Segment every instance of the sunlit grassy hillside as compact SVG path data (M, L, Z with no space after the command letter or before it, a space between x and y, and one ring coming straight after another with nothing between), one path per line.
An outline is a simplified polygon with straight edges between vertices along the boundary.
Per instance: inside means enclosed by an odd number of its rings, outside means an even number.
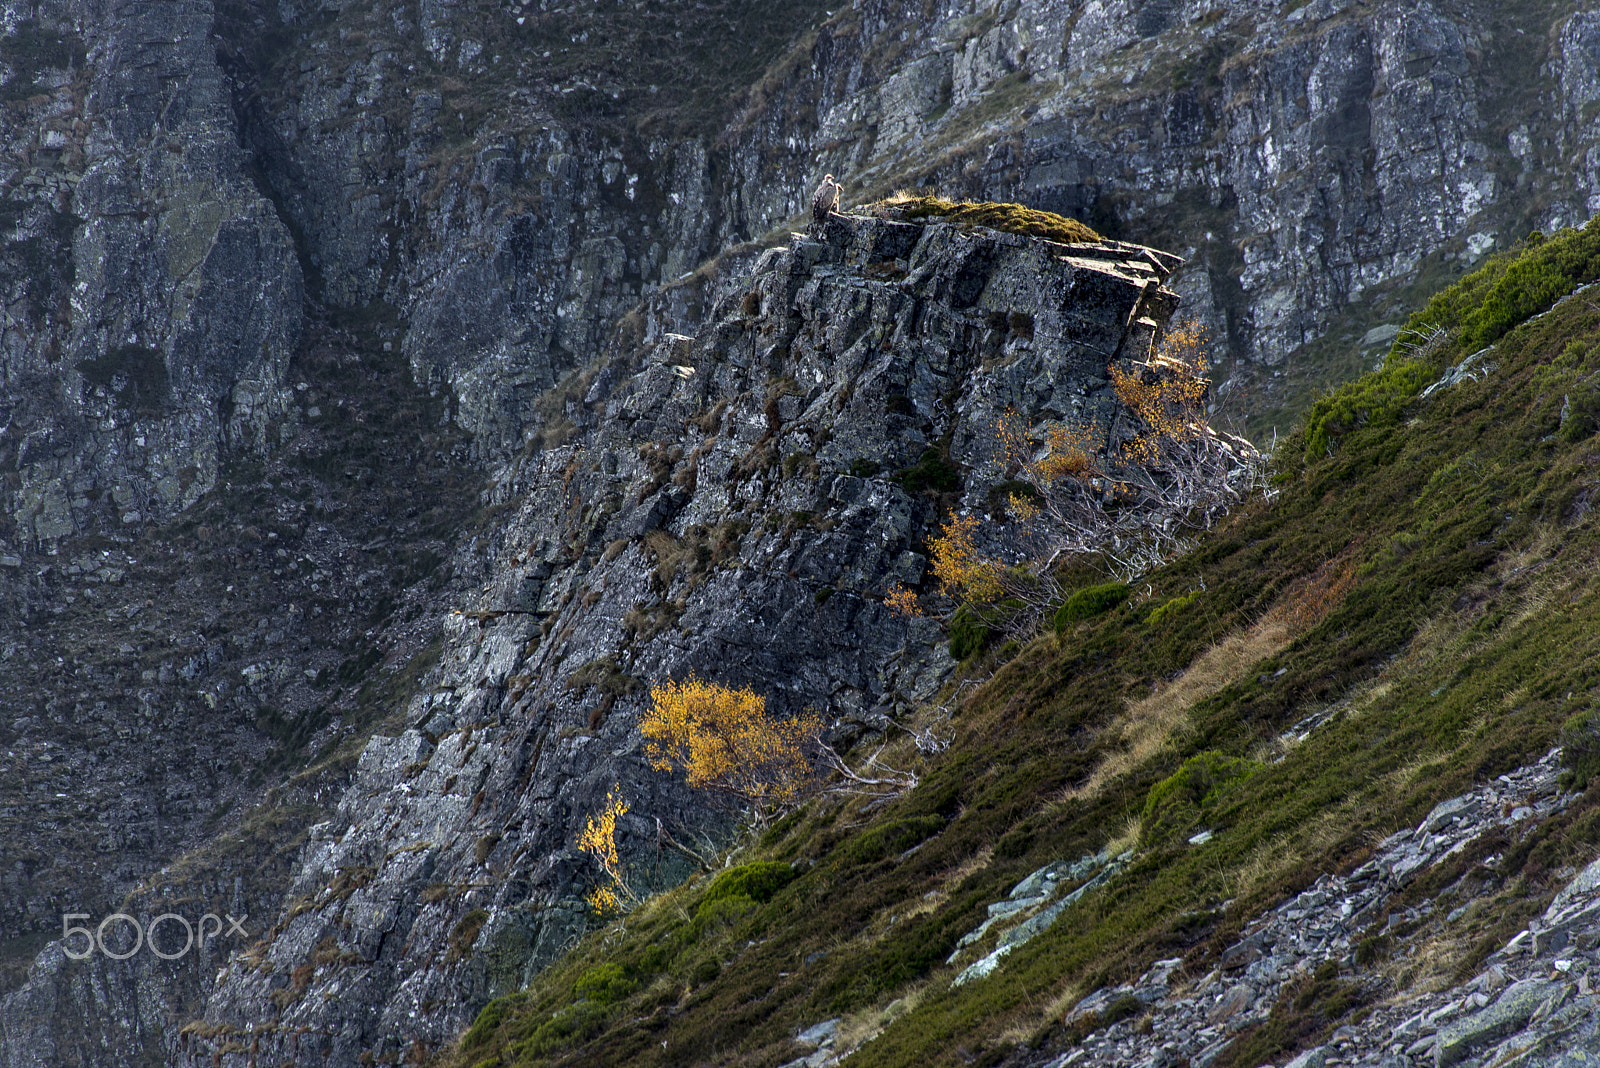
M1600 530L1592 510L1600 473L1600 289L1578 289L1600 275L1600 224L1509 252L1437 298L1401 334L1385 368L1320 400L1278 454L1275 500L1258 500L1115 607L1023 646L976 652L962 672L984 682L952 702L950 749L924 759L907 742L895 757L920 769L922 784L885 808L814 800L736 855L740 870L680 887L598 933L528 990L491 1003L447 1062L452 1065L779 1065L802 1055L796 1031L841 1016L838 1049L859 1042L852 1065L998 1064L1019 1046L1066 1048L1077 1035L1060 1024L1063 1011L1096 987L1134 977L1156 959L1182 957L1182 974L1201 976L1247 920L1326 871L1347 870L1441 799L1544 754L1569 720L1592 708L1600 675ZM1537 831L1484 844L1504 854L1487 903L1416 959L1389 961L1376 943L1364 955L1393 989L1461 977L1543 907L1562 873L1600 851L1600 786ZM946 964L960 939L1028 872L1110 847L1134 853L1124 870L1003 961L994 975L951 988L957 971L994 945L993 933ZM1382 993L1379 984L1351 983L1345 997L1302 998L1239 1038L1223 1063L1259 1064L1311 1041ZM1483 858L1470 849L1406 890L1428 894Z

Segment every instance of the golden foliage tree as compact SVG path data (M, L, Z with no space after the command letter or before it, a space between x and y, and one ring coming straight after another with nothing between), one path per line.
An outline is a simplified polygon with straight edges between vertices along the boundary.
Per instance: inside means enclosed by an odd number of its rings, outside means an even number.
M930 542L930 563L944 593L965 600L980 602L992 601L1001 596L1004 565L999 559L980 553L976 544L979 522L975 516L954 515L943 524L939 535Z
M884 604L894 613L908 619L922 616L923 612L915 592L896 583L891 583L887 590L884 599Z
M1115 431L1096 422L1029 427L1017 412L1009 411L994 426L1000 462L1029 492L1010 494L1007 508L1017 521L1008 532L981 529L976 517L953 516L930 545L933 568L947 592L975 605L990 604L1004 599L1025 605L1013 628L1026 629L1061 593L1050 575L1060 558L1082 554L1098 555L1116 576L1128 582L1184 548L1189 532L1209 526L1260 484L1262 457L1246 440L1212 430L1206 420L1208 340L1200 326L1187 322L1165 333L1144 363L1108 369L1114 392L1126 415Z
M640 732L647 740L646 755L657 771L683 770L690 786L727 795L752 807L759 820L769 809L781 809L801 800L812 773L805 748L823 729L819 718L808 712L785 720L768 715L765 697L746 687L735 689L691 675L687 680L665 682L651 689L651 707L640 721Z
M590 816L578 840L578 848L589 855L598 863L609 882L593 889L587 896L588 903L595 912L605 914L622 910L623 904L618 894L619 889L631 902L637 902L637 898L626 882L624 869L615 842L616 822L629 811L630 805L620 797L619 786L614 785L607 795L606 803L598 814Z

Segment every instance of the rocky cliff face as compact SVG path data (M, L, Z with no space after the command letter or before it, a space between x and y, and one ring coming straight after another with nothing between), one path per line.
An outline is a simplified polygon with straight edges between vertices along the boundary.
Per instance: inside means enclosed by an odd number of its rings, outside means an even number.
M515 990L587 926L581 894L594 876L573 843L613 786L633 804L618 839L646 886L674 885L693 869L665 843L703 841L726 826L729 814L708 813L643 760L636 724L651 683L695 673L770 694L776 711L819 710L839 738L886 731L906 704L930 699L951 666L934 621L896 617L881 602L887 583L920 584L927 563L919 549L940 504L984 508L994 473L992 422L1008 407L1038 419L1112 422L1106 362L1142 353L1175 300L1159 283L1172 262L1133 246L1067 246L990 231L852 217L761 258L745 288L722 299L696 338L669 333L598 368L571 412L580 425L572 443L531 456L498 492L517 502L494 545L497 579L450 620L442 664L408 708L405 732L372 742L332 820L314 828L288 898L263 942L227 965L183 1051L196 1065L248 1043L258 1054L308 1064L349 1064L366 1051L382 1058L451 1040L489 996ZM918 472L944 471L943 494L919 488Z
M1465 264L1537 227L1580 224L1600 206L1592 165L1596 127L1581 115L1600 88L1592 11L1551 18L1520 9L1315 2L1290 10L1247 4L1023 2L942 7L932 20L922 4L862 3L833 16L806 57L770 86L732 131L730 217L777 218L800 209L805 176L827 168L863 195L912 184L1023 202L1086 219L1107 233L1126 232L1189 254L1191 265L1173 284L1220 342L1233 390L1253 392L1242 408L1259 415L1297 404L1306 384L1326 374L1325 336L1347 351L1385 345L1394 333L1379 329Z
M6 189L8 303L0 384L6 396L5 461L14 472L6 515L10 535L23 545L51 544L68 535L123 529L174 515L214 486L222 446L259 450L266 447L270 423L288 407L282 377L300 329L302 276L285 227L247 178L248 157L238 147L226 81L210 55L208 11L197 5L139 5L94 13L50 3L32 6L31 17L9 10L3 57L10 72L0 182Z
M1596 13L1312 3L1287 14L1258 6L1072 3L783 5L729 2L680 11L558 3L50 2L0 5L0 277L7 299L0 353L0 722L7 783L0 923L8 990L68 913L184 898L281 928L262 969L211 992L221 957L88 969L49 947L0 1016L16 1064L158 1048L188 1019L236 1029L263 1007L312 1014L289 958L308 931L283 899L371 869L398 922L436 950L465 915L417 895L465 880L483 840L488 864L544 865L526 887L474 875L498 960L541 959L570 934L571 819L637 755L612 756L643 679L740 657L741 671L881 729L879 701L924 690L939 658L884 664L907 640L872 598L886 576L911 577L932 501L847 472L915 468L928 450L975 475L983 414L1006 402L1044 416L1091 409L1105 393L1089 366L1130 340L1051 315L1061 292L1018 288L1006 322L953 278L1015 278L1024 245L921 248L922 278L893 226L791 248L747 284L765 244L782 245L820 171L841 175L854 201L904 185L1028 202L1191 257L1167 283L1210 326L1232 362L1218 401L1263 427L1308 386L1366 362L1416 295L1499 243L1594 211L1600 36ZM433 852L403 879L364 832L346 844L311 826L376 820L351 778L390 791L393 760L356 755L377 723L428 730L401 768L427 761L446 733L495 716L498 744L463 759L481 779ZM339 1051L436 1037L521 968L465 958L419 972L392 946L353 948L377 977ZM812 336L767 344L776 302L813 309ZM485 706L429 728L412 688L433 703L478 691ZM490 794L517 760L553 811ZM897 299L950 309L939 332L885 310ZM948 396L971 358L990 369L986 394ZM1117 290L1128 267L1076 267ZM1058 373L1036 365L1053 343L1070 356ZM735 626L731 598L769 606ZM1074 301L1123 307L1121 290Z

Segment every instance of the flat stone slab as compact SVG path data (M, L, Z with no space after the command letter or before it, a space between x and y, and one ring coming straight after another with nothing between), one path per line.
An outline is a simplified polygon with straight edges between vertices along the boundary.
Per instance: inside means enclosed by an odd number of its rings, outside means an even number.
M1435 1050L1435 1068L1447 1068L1466 1059L1478 1050L1521 1029L1545 1003L1564 994L1563 984L1539 979L1529 979L1511 985L1488 1007L1441 1030Z

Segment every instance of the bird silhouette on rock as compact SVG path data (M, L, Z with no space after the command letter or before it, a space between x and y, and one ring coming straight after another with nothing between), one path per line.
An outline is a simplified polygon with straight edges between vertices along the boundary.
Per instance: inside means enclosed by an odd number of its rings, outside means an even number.
M830 173L825 175L813 195L811 205L813 235L819 235L825 225L830 214L837 209L840 200L841 186Z

